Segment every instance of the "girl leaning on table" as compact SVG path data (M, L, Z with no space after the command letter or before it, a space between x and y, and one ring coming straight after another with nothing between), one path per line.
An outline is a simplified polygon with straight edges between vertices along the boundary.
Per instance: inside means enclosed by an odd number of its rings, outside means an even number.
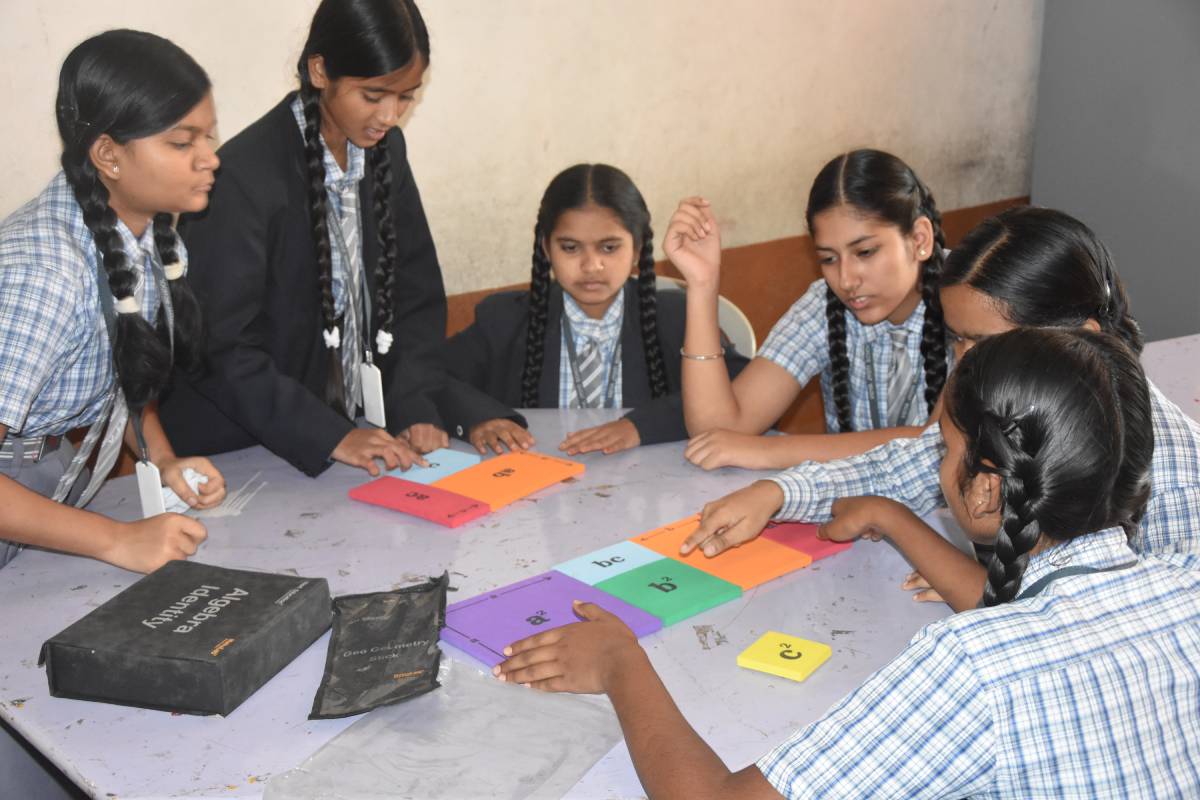
M974 228L948 257L939 289L948 331L960 356L988 337L1021 326L1083 328L1108 332L1122 339L1135 354L1142 350L1142 335L1130 312L1126 293L1107 248L1085 224L1060 211L1024 206L1006 211ZM835 501L839 496L876 495L893 499L922 515L945 503L936 481L944 436L936 423L918 437L895 440L862 455L833 462L802 464L706 505L699 530L683 545L686 550L699 546L708 556L754 538L770 518L816 522L832 521L830 530L837 531L843 510ZM1190 419L1151 383L1149 387L1154 444L1151 491L1145 515L1130 544L1140 553L1200 552L1200 424ZM981 596L985 578L982 566L961 562L961 570L920 567L904 586L921 590L916 599L946 599L955 609L972 608Z
M906 163L885 151L862 149L840 155L821 168L810 190L805 216L822 274L779 320L748 367L733 379L707 361L720 350L717 310L721 253L719 226L707 200L685 198L672 218L663 249L687 281L687 332L683 373L683 405L691 440L684 455L706 470L727 465L758 469L783 468L808 460L823 461L857 454L893 438L918 434L932 413L947 373L948 355L937 288L945 244L940 215L930 190ZM762 438L814 376L820 377L828 434Z
M420 454L449 443L434 398L444 376L435 351L445 339L446 301L439 262L398 123L413 102L430 61L430 36L413 0L324 0L316 9L297 67L300 87L221 147L222 166L208 211L181 218L180 230L198 270L194 285L207 323L206 361L210 369L202 378L177 380L163 406L163 422L173 439L208 454L261 444L307 474L317 476L336 461L379 474L381 460L388 469L426 463Z
M61 69L56 114L63 145L62 170L39 195L0 223L0 399L0 540L0 564L12 559L23 544L91 556L136 571L151 571L169 560L189 557L207 534L202 524L182 515L165 513L123 524L82 510L113 466L123 442L158 469L162 482L193 508L216 506L224 496L224 479L206 458L177 458L160 424L155 403L174 365L193 366L201 326L186 277L186 255L172 228L172 214L204 208L218 163L212 141L217 120L209 81L202 68L174 43L148 33L118 29L91 38L72 50ZM69 430L90 426L77 452L64 437ZM204 479L195 492L184 478L189 469ZM99 452L89 480L83 464L98 446Z
M560 172L548 185L540 202L534 234L530 291L498 293L478 304L475 323L446 342L445 359L449 372L462 383L448 387L441 404L445 416L481 452L532 447L533 440L512 407L631 408L621 419L570 433L557 447L570 455L595 451L612 453L637 446L686 439L680 393L680 351L684 333L685 300L679 292L657 292L650 214L642 194L627 173L606 164L578 164ZM721 361L721 369L734 377L747 361L731 349Z
M732 773L682 717L632 633L614 616L589 603L576 606L584 621L514 643L496 672L503 679L551 691L606 692L615 706L636 769L649 796L703 798L1191 797L1200 794L1200 755L1194 747L1200 719L1200 554L1140 557L1127 543L1149 495L1152 431L1150 394L1135 353L1116 336L1084 330L1026 328L997 335L966 354L948 383L940 420L947 446L940 473L940 487L957 521L974 538L995 542L982 607L927 625L899 655L826 713L750 766ZM856 519L851 536L892 535L908 554L945 541L906 509L890 500L861 496L844 502Z

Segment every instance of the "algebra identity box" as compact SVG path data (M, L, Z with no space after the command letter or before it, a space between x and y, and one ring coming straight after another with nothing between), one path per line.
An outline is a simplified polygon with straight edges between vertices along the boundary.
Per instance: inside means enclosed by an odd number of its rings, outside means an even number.
M332 622L331 600L326 580L229 569L185 561L170 561L43 644L40 661L45 663L51 695L197 714L228 714L327 630Z

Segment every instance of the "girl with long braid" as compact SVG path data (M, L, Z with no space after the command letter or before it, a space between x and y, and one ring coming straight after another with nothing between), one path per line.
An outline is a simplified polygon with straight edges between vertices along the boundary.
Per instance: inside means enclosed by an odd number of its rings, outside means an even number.
M201 274L194 284L208 324L207 376L177 382L163 406L164 425L174 438L201 452L217 453L260 443L314 477L336 460L378 474L381 460L389 469L424 462L421 454L449 442L434 399L444 377L434 352L445 337L446 303L440 267L398 123L414 99L430 61L429 35L413 0L325 0L317 7L297 69L301 88L221 147L222 167L209 211L182 219L180 229ZM361 415L372 425L355 426Z
M678 348L682 345L684 304L679 292L656 293L650 213L640 192L625 172L605 164L579 164L562 171L551 181L542 198L534 231L530 291L493 294L477 306L475 323L448 341L445 360L452 375L474 390L451 386L440 406L457 431L482 452L531 447L535 443L513 407L632 408L621 420L571 433L558 447L570 455L594 451L612 453L639 445L686 439L681 406ZM731 350L722 363L734 375L746 360Z
M1200 553L1139 556L1129 544L1150 492L1153 441L1151 393L1134 352L1118 336L1081 329L1026 328L999 334L965 355L947 385L940 421L947 445L939 485L958 523L976 539L995 541L981 607L934 622L919 632L902 652L824 714L751 765L732 772L702 740L676 707L632 633L618 618L592 604L576 605L583 621L513 643L495 672L501 679L549 691L606 692L619 716L633 762L648 796L702 798L1013 798L1050 797L1172 798L1200 796L1200 753L1195 746L1200 710ZM902 505L880 497L844 499L838 518L854 517L834 538L888 537L916 562L941 547L972 563Z
M1061 211L1033 207L1009 209L972 229L947 257L939 290L947 330L958 358L988 337L1023 326L1088 328L1121 337L1136 354L1142 350L1142 337L1108 249L1085 224ZM683 546L688 551L697 546L710 556L757 536L770 518L824 523L837 514L836 498L871 494L896 500L919 514L928 514L945 503L936 478L945 441L939 425L933 424L918 437L897 439L859 456L828 463L805 463L739 490L705 506L699 530ZM1151 384L1150 395L1154 441L1151 494L1144 518L1130 544L1140 553L1200 552L1200 426ZM982 591L982 573L962 573L963 585L944 598L956 608L972 607ZM904 588L917 589L916 600L942 600L929 586L933 579L920 570L905 581ZM935 586L946 589L944 576Z
M209 80L200 66L175 44L151 34L119 29L90 38L70 52L61 69L56 114L63 145L62 170L40 194L0 224L0 492L0 567L16 556L23 544L91 556L128 569L149 572L169 560L190 557L207 534L201 522L168 512L125 524L82 510L111 470L123 442L157 467L163 483L194 509L213 507L225 496L222 476L206 458L178 458L159 422L157 400L174 366L195 368L201 321L187 281L187 256L172 227L173 214L204 209L218 163L213 144L216 118ZM86 425L90 427L77 452L63 435ZM203 480L195 490L187 482L189 469ZM90 480L85 478L84 463L97 456Z
M729 465L758 469L785 468L806 461L826 461L858 454L898 436L917 436L931 415L947 374L948 355L937 288L945 247L940 214L931 192L908 165L889 153L866 149L846 153L828 162L813 181L805 215L822 274L779 320L746 370L733 382L706 362L721 349L717 312L721 249L719 227L708 202L698 197L684 199L669 224L664 249L688 283L688 323L683 372L683 400L690 441L684 456L705 470ZM827 435L763 437L814 375L820 375Z

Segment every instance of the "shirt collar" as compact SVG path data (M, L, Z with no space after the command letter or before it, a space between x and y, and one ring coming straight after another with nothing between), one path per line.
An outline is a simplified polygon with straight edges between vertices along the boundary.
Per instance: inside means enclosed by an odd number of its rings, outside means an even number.
M347 166L345 170L340 167L321 136L325 174L324 186L337 193L341 193L356 186L365 175L365 151L347 139ZM289 106L303 136L306 127L306 122L300 97L298 93Z
M1083 566L1104 569L1129 563L1138 557L1130 547L1125 531L1118 526L1098 532L1079 536L1048 548L1030 558L1022 577L1022 587L1028 587L1047 574L1067 566Z
M563 291L564 311L573 332L577 336L585 336L596 340L602 344L619 337L623 317L625 288L623 285L600 320L591 319L579 306L571 295Z
M123 249L136 269L140 270L147 256L152 256L156 251L154 239L153 220L149 223L141 236L136 238L124 222L118 219L117 229L121 239Z

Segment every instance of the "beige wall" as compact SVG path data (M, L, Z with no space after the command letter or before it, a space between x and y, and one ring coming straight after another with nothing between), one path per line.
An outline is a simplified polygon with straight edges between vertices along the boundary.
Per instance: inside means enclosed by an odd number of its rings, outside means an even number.
M559 169L579 161L608 161L630 172L646 196L660 233L678 197L701 192L715 202L730 246L801 234L804 202L811 177L833 154L857 146L877 146L904 156L931 185L943 209L1028 194L1043 0L739 0L425 0L422 7L432 35L433 61L420 102L405 123L410 150L451 293L517 282L527 278L534 212L545 184ZM231 136L270 107L292 85L291 71L316 0L132 0L32 2L0 0L0 51L5 54L0 122L0 214L7 214L39 190L56 169L57 143L52 111L58 66L72 45L92 33L112 27L139 27L171 37L207 68L214 82L223 137Z

